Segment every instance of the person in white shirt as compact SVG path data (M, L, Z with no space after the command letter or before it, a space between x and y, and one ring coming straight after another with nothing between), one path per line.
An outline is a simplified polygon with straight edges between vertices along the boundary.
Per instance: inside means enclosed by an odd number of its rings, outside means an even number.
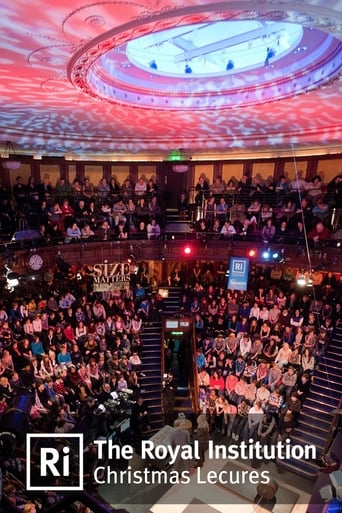
M271 309L269 311L268 321L273 325L277 323L281 312L277 304L275 303Z
M0 321L7 321L8 319L8 315L5 309L3 308L1 308L0 313Z
M292 192L304 191L308 183L305 179L302 178L303 171L298 169L297 173L297 177L296 175L293 180L288 184L288 189Z
M160 225L157 223L155 219L151 219L150 223L147 226L147 238L150 240L155 240L159 239L161 231Z
M135 194L139 196L143 196L147 191L147 186L146 182L141 176L137 182L136 182L134 190Z
M260 311L261 311L259 307L257 302L255 302L251 308L249 316L250 320L252 318L259 320L260 315Z
M246 359L251 350L251 347L252 343L250 337L247 335L249 334L245 334L241 337L239 345L239 354L245 359Z
M32 323L32 325L34 333L41 333L42 331L42 324L40 314L38 314L33 318Z
M223 237L223 238L227 239L228 238L232 238L236 233L235 227L231 224L229 220L227 220L222 227L220 232Z
M291 356L292 352L288 343L284 342L280 350L279 350L275 359L275 362L278 363L279 367L281 368L284 366L288 365L290 356Z
M255 433L257 430L263 418L264 412L259 401L256 401L252 407L250 409L248 413L248 439L253 438Z
M267 306L263 306L260 312L260 317L259 315L260 320L264 321L268 321L269 319L269 312L267 308Z
M270 396L270 391L265 383L261 383L260 387L258 388L257 389L256 396L256 400L261 403L262 408L265 409L265 408Z

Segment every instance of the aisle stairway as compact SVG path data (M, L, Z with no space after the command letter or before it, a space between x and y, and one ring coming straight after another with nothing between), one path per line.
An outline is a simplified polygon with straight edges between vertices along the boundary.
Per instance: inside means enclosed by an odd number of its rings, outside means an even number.
M160 430L163 424L161 388L162 377L161 374L161 362L162 358L161 343L161 337L162 323L158 322L150 326L145 326L144 330L141 334L141 338L143 346L142 353L143 371L146 377L140 376L139 381L143 398L148 404L151 416L151 431L154 432Z
M162 378L161 369L162 353L161 344L162 322L159 322L152 325L146 325L141 335L143 345L142 356L144 377L139 378L143 398L147 401L151 414L151 432L158 431L163 425L163 420L161 386ZM165 287L168 291L168 297L163 300L163 316L172 316L178 313L178 305L181 289L177 287ZM175 410L175 414L181 411L188 415L192 412L188 388L184 383L180 382L176 395ZM175 358L172 363L172 369L177 379L177 361Z
M193 411L188 388L187 377L180 371L176 355L175 354L170 366L177 380L178 385L177 390L175 404L175 413L176 417L180 413L184 413L188 418L192 417ZM169 315L173 316L179 314L179 301L182 290L180 287L167 287L168 293L168 297L163 300L163 311L165 316Z
M172 316L178 314L178 311L179 301L182 289L179 287L164 287L168 292L168 297L163 298L163 315L166 316Z
M330 426L333 419L333 410L338 407L342 393L342 384L341 380L342 370L342 327L338 327L335 332L323 358L314 374L313 381L310 391L299 418L299 427L295 429L291 435L292 444L314 444L317 449L317 455L319 459L327 439ZM309 479L316 479L320 469L316 461L302 461L294 460L282 461L278 460L278 465Z

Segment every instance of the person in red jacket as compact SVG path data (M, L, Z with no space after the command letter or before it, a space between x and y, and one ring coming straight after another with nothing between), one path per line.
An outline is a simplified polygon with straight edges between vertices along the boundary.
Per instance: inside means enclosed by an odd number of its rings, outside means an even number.
M315 228L308 233L308 238L309 240L313 245L315 247L328 240L330 235L329 229L325 227L322 222L317 222Z

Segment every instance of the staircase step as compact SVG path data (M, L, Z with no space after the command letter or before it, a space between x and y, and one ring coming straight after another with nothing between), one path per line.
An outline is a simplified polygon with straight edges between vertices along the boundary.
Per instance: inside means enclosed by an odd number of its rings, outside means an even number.
M180 287L173 286L170 286L166 287L169 293L169 295L172 294L178 294L176 293L180 294L182 290L182 288Z
M160 363L160 357L159 360L155 358L149 358L145 357L144 359L143 366L144 371L146 374L146 370L151 371L155 369L156 367L156 362L159 361Z
M149 407L151 414L153 414L160 413L156 410L161 406L161 402L158 406L158 404L153 404L149 405ZM144 397L145 399L145 395L144 393Z
M160 370L156 369L152 370L150 369L149 371L145 373L145 376L139 376L139 381L141 385L145 387L148 384L158 383L160 386L161 377Z
M152 391L145 391L143 395L144 397L144 399L148 400L149 404L149 408L156 407L156 411L160 410L161 408L161 402L160 393L155 390L154 391L150 390Z
M338 382L340 381L341 374L342 373L337 370L339 369L331 368L330 366L326 365L325 366L323 362L321 363L320 364L319 369L315 371L315 375L322 376L329 380L330 379L331 379Z
M318 449L322 450L324 448L326 441L326 436L322 438L322 437L314 435L311 431L306 432L304 431L304 427L300 422L300 429L296 430L294 430L291 434L291 439L293 443L297 443L301 445L311 444L315 445Z
M149 374L144 377L140 377L139 380L141 387L146 388L148 387L146 386L154 386L158 384L160 387L161 382L161 378L160 371L158 375L156 370L154 373L150 372Z
M161 342L162 322L157 322L150 325L145 325L141 334L142 346L142 353L141 358L143 362L143 371L147 376L140 376L139 381L144 399L148 402L149 407L151 414L151 430L147 432L147 436L152 434L163 427L161 384L162 379L161 372L162 350Z
M146 436L149 438L155 433L159 431L163 426L161 423L162 422L155 422L151 421L151 428L150 430L146 430L143 432L145 436Z
M291 458L282 461L287 462L289 462L295 465L296 465L296 463L304 465L302 466L307 469L309 473L311 473L319 471L319 469L318 460L320 455L318 453L317 455L317 460L303 460L305 459L298 460ZM279 459L278 462L279 464Z
M332 358L335 360L342 361L342 355L340 351L339 352L337 347L336 349L331 347L330 347L326 354L326 357L331 358Z
M332 368L337 370L341 370L342 366L342 361L331 356L324 356L321 363L327 365Z
M151 353L149 354L151 355L144 355L143 365L148 364L150 366L154 364L156 367L159 363L159 367L160 369L161 354Z
M324 416L325 420L330 418L329 422L333 421L332 420L332 416L333 414L331 413L332 409L330 405L329 408L325 408L314 402L310 403L309 402L309 398L305 401L305 406L306 412L312 412L313 417L315 415Z
M293 460L277 460L277 465L284 469L302 476L308 478L306 479L315 480L319 473L319 468L320 467L308 464L310 462L304 462L297 460Z
M147 353L153 352L154 353L161 353L161 344L160 335L158 339L154 338L145 337L142 339L144 343L143 351Z
M337 382L333 380L319 376L315 374L314 381L314 382L312 386L317 385L324 388L325 389L330 389L335 391L336 392L342 393L342 383Z
M160 371L161 354L158 354L152 353L149 355L144 355L144 357L143 364L145 369L145 365L148 365L150 368L153 364L154 365L156 369L158 364L159 365L159 369Z
M308 432L318 436L323 436L325 440L326 439L327 433L327 424L318 425L317 422L312 422L310 418L306 418L301 413L300 420L300 425L302 428L304 432Z
M339 397L337 397L331 394L331 390L326 390L324 394L324 390L320 387L316 386L316 387L313 386L310 392L309 400L318 401L316 402L320 403L324 402L325 405L331 405L329 406L337 407L337 406L339 402Z
M331 404L324 404L320 401L316 401L316 400L309 397L306 401L306 406L309 407L311 406L313 410L319 412L319 414L325 413L329 415L335 408L337 407Z
M157 341L158 339L160 342L161 328L162 327L158 327L150 326L146 328L145 329L143 333L144 335L144 339Z
M157 348L146 347L144 350L144 362L146 359L147 358L151 360L158 360L158 358L160 363L161 352L160 347L157 350Z
M331 419L329 414L329 419L324 419L322 415L319 417L313 415L311 410L307 411L306 412L305 407L304 407L300 415L300 423L302 424L310 425L314 428L317 429L322 430L326 433L327 433L330 427Z
M332 353L341 354L341 347L340 345L342 341L340 341L339 344L335 345L333 344L329 344L329 346L327 350L324 352L327 354Z

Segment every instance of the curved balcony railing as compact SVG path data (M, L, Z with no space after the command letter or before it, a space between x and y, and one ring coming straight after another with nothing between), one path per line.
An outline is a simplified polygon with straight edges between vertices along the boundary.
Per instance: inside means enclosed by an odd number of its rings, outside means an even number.
M331 270L337 273L342 272L342 241L329 241L320 247L310 249L309 259L304 245L281 243L265 243L259 240L218 240L211 238L204 240L196 238L196 233L182 233L173 238L170 234L156 240L99 241L39 246L39 241L31 240L5 244L0 249L0 261L3 265L10 260L15 260L17 272L28 271L27 261L32 252L38 252L43 259L44 263L41 271L54 267L59 255L71 265L77 266L104 262L104 260L121 262L126 261L130 258L137 261L151 260L165 262L192 262L198 260L204 260L228 263L231 256L249 257L252 263L273 266L286 266L309 271L313 269ZM183 251L186 244L191 244L191 253L187 255Z

